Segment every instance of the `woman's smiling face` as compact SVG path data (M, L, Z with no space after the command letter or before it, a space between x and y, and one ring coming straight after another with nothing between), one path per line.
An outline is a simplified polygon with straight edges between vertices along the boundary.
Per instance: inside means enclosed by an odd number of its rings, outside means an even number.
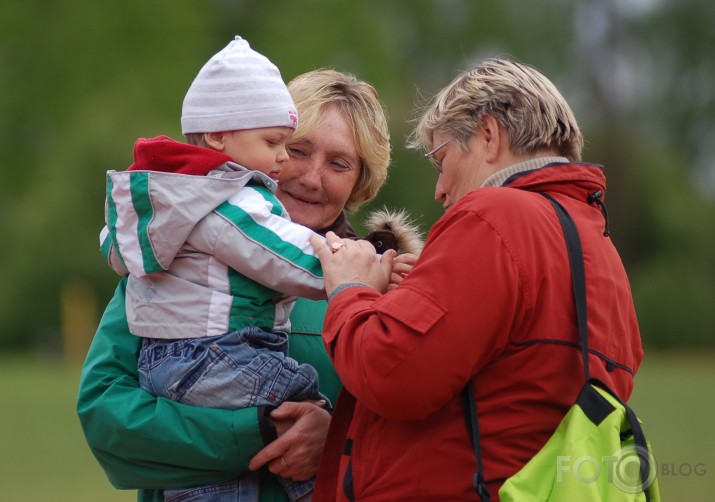
M358 180L363 165L358 155L350 124L336 106L329 106L323 111L321 119L309 133L296 140L290 140L287 145L289 157L282 170L276 195L284 205L294 221L315 230L325 229L333 224L344 208Z

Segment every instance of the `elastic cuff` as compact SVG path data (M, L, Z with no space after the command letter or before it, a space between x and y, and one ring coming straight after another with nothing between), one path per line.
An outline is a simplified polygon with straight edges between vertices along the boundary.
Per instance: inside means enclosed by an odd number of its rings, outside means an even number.
M264 445L267 445L277 439L277 431L274 423L269 414L276 407L266 406L257 406L258 422L259 428Z
M352 287L360 286L367 287L373 287L367 284L359 282L351 282L342 284L336 288L332 291L328 298L328 303L339 293L345 289Z

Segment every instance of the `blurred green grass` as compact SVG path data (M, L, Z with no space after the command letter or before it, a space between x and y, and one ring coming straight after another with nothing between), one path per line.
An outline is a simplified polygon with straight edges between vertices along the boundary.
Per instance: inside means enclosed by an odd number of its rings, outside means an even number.
M642 421L646 438L650 441L658 468L658 478L663 501L712 501L715 488L715 409L715 353L706 351L670 352L646 351L645 359L636 376L636 385L630 404Z
M79 364L66 364L56 359L1 356L0 361L0 394L3 402L0 414L0 473L1 499L9 501L98 502L136 501L136 491L116 491L109 483L85 442L75 410L77 389L80 371Z
M0 415L0 482L3 500L21 500L66 502L125 501L136 500L135 491L116 491L109 483L85 443L75 411L76 390L80 372L78 364L68 364L52 359L0 355L0 393L3 403ZM630 403L643 421L644 430L653 447L659 470L659 480L663 501L711 501L715 487L715 431L712 426L715 415L715 353L679 352L648 352L636 379L636 388Z

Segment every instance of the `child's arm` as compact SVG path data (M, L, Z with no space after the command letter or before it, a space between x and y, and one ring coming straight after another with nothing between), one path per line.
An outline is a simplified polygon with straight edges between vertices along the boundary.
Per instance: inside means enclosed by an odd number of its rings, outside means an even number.
M265 286L289 296L298 296L313 299L325 299L322 269L316 254L309 241L312 235L325 239L306 227L289 220L282 206L269 191L246 187L235 197L223 204L196 226L187 241L198 250L212 255L236 271Z
M83 366L79 390L77 409L87 442L113 485L118 488L175 488L224 482L246 472L249 460L264 446L258 418L263 410L249 408L233 411L190 406L150 395L138 386L137 361L141 340L129 333L125 314L124 295L126 280L122 280L104 314Z
M101 231L99 236L100 244L100 251L111 268L118 274L122 276L126 275L129 273L125 265L111 239L109 233L109 228L105 225Z

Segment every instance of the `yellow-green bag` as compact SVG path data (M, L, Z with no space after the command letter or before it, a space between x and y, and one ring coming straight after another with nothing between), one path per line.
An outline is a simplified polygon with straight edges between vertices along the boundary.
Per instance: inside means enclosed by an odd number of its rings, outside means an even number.
M597 501L630 502L643 501L658 502L660 498L656 475L656 469L649 444L645 441L639 421L631 409L608 391L600 387L598 382L593 381L583 387L575 405L570 409L555 432L540 451L518 472L506 480L499 491L501 502L561 501L566 502Z
M656 474L657 469L639 420L631 408L601 382L590 378L589 369L585 275L582 251L578 231L567 211L550 195L541 193L553 206L558 216L565 236L570 263L580 344L583 360L585 383L576 401L542 449L518 472L506 480L498 492L501 502L587 502L591 501L626 502L660 502L660 497ZM474 487L483 502L490 502L490 494L484 479L476 406L470 382L463 391L465 418L477 459L477 470L474 477ZM600 191L588 198L591 203L596 202L603 208ZM607 224L604 236L608 235Z

